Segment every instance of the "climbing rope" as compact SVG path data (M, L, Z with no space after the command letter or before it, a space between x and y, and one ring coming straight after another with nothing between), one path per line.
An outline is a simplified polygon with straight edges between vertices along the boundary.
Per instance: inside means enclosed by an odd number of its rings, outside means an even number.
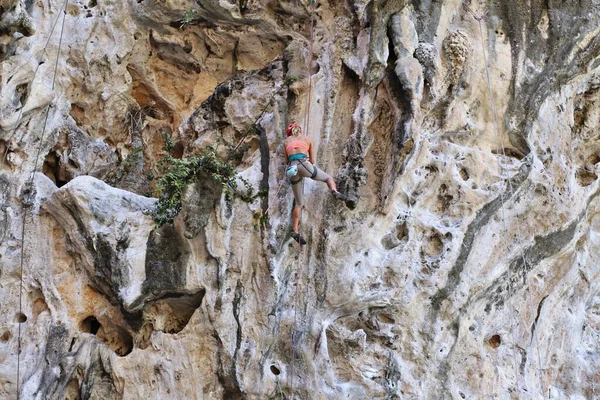
M310 120L310 109L312 89L312 83L311 68L313 53L314 29L314 17L316 2L316 0L309 0L309 4L311 5L311 19L310 30L309 51L307 63L307 79L308 95L305 109L304 126L304 131L308 132ZM294 310L294 328L292 332L292 359L290 383L290 396L293 400L293 395L295 368L297 337L297 313L299 292L297 283L296 288ZM297 259L297 271L301 271L302 261L301 263L302 249L303 246L299 243ZM298 237L300 242L302 237L301 232L301 225L303 213L303 207L300 208L300 217L298 227ZM304 180L303 178L302 187L302 199L304 196ZM298 272L297 281L300 275Z
M19 291L19 318L23 315L22 310L24 258L25 239L26 235L27 209L24 206L22 219L20 261L19 280L20 278ZM61 12L63 15L63 20L61 26L59 42L53 76L52 85L52 90L54 90L62 42L66 17L66 9L68 0L65 0L57 18L49 35L48 40L44 49L44 55ZM43 143L51 104L48 104L45 111L45 117L41 136L34 163L33 169L25 187L27 189L32 188L37 166ZM21 342L22 336L21 325L23 321L18 320L17 360L16 398L19 399L20 377L20 364ZM13 136L16 131L21 114L24 105L23 104L13 132ZM32 82L33 83L40 64L38 64Z
M275 197L276 199L279 194L283 185L286 181L287 180L283 179L280 184L276 192ZM267 215L273 203L270 203L264 212L263 215Z
M297 335L297 312L299 301L299 280L302 263L301 261L302 251L302 245L298 242L298 252L296 257L297 261L297 269L295 294L294 303L294 327L292 331L292 357L290 382L290 396L293 400L293 393L295 370L296 353ZM301 237L302 208L301 209L299 222L298 227L299 241ZM304 196L304 180L303 178L302 187L302 199Z
M285 81L279 85L274 91L266 104L261 111L259 115L255 120L253 126L256 127L258 123L262 118L266 112L267 108L273 103L275 97L281 90L284 87L288 84L288 81ZM235 154L235 153L242 144L249 134L254 131L251 129L247 129L245 133L242 137L233 148L231 151L231 154Z
M46 53L47 48L51 39L56 26L60 17L61 12L59 12L53 24L47 40L35 70L31 82L32 87L40 67L43 63L41 61L44 57ZM9 150L9 146L10 142L16 133L17 129L22 118L23 111L25 107L25 104L22 104L20 109L13 129L11 133L6 141L6 148L4 152L0 166L4 164ZM28 58L26 62L16 69L20 70L22 66L27 65L33 56ZM65 0L62 11L68 0Z
M311 15L310 36L308 56L307 65L307 78L308 92L307 101L305 109L306 111L304 121L304 128L305 132L308 132L310 119L310 109L312 89L312 76L311 71L313 52L314 28L314 13L316 4L316 0L309 0L311 7Z
M482 22L487 16L487 10L483 15L478 16L465 4L465 8L478 23L487 82L488 89L493 117L493 122L494 136L499 138L502 154L505 159L506 155L504 140L502 134L498 134L498 118L491 83L491 76L489 70L486 52L485 49ZM516 358L516 342L514 328L514 317L512 308L508 306L511 323L511 333L513 341L513 354L516 384L518 393L519 391L518 370ZM540 388L542 396L544 396L544 392L542 371L537 329L533 333L537 353L538 375L540 382ZM508 280L509 296L512 298L514 291L511 278L510 263L509 265L509 276ZM517 235L519 243L523 243L521 232L519 219L517 217L516 221ZM501 205L501 217L505 234L508 230L503 207ZM508 186L511 198L514 198L514 189L510 177L508 180ZM527 264L524 252L521 252L521 258L524 268ZM530 305L533 311L533 305L530 291L528 291L528 297ZM508 242L507 244L506 233L503 238L505 248L508 250ZM504 204L503 192L501 190L501 204ZM501 172L502 166L498 157L498 167ZM524 280L527 281L527 275Z

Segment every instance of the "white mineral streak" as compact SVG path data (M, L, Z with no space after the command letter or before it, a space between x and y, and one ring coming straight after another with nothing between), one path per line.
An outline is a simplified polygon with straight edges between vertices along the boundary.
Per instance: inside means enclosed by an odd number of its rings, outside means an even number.
M600 399L600 54L598 2L548 2L534 7L518 0L491 7L481 27L460 1L429 2L382 1L316 2L313 53L309 54L311 7L308 1L69 0L64 14L62 0L0 0L0 389L0 398L45 399L103 398L108 399L405 399ZM209 144L225 155L227 143L249 147L235 164L240 188L246 181L269 194L253 203L230 201L208 175L183 190L183 208L173 224L157 227L152 218L166 136L176 157L188 157ZM309 242L302 250L290 239L291 185L282 181L284 127L291 121L301 124L315 141L318 165L337 179L339 189L351 198L347 205L331 197L324 184L306 180L301 232ZM487 10L470 2L477 17ZM491 81L489 87L483 48Z

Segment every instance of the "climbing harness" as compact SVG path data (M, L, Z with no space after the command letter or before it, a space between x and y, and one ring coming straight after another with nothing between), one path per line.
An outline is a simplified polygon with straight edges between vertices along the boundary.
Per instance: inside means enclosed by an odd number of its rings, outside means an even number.
M314 165L312 165L313 169L312 173L308 168L303 162L303 160L299 160L299 163L311 174L310 178L314 180L316 177L318 173L318 168Z
M65 0L55 21L43 51L42 59L44 55L49 42L51 38L61 13L63 14L63 18L62 22L52 83L52 90L54 90L63 36L66 17L66 11L68 0ZM27 208L23 208L21 239L20 262L20 267L19 276L20 280L19 291L19 316L22 315L22 302L23 282L24 260L24 252L26 231L27 213ZM43 143L49 114L50 104L45 109L45 117L42 132L31 175L27 182L25 188L32 188ZM20 359L22 334L21 329L22 322L18 321L17 361L16 398L19 399L20 377ZM13 131L9 140L16 132L22 114L23 106L22 106ZM33 81L41 63L40 63L35 71ZM3 162L8 150L8 146L3 158Z
M487 17L488 11L478 17L465 3L464 7L472 16L478 22L487 83L493 117L493 122L494 136L499 138L501 147L502 154L506 159L506 153L503 136L498 133L498 118L491 83L491 79L485 49L482 22ZM542 397L544 396L544 392L541 362L537 330L534 330L533 334L536 345L538 369L538 373ZM509 310L511 325L511 334L513 342L513 347L516 347L516 344L513 309L507 305ZM513 348L513 357L516 384L517 386L517 392L520 392L518 376L518 370L516 356L516 349ZM512 299L514 289L512 283L510 267L509 262L508 281L509 295ZM523 242L521 232L519 219L517 217L516 221L517 235L519 243ZM503 223L504 231L508 233L504 211L504 207L501 206L501 218ZM510 177L508 180L508 186L511 198L514 198L514 189ZM523 266L528 265L523 251L521 257ZM502 235L505 248L508 249L506 235ZM531 294L528 290L528 295L530 306L533 309ZM504 204L503 191L500 192L501 200L501 205ZM502 166L498 158L498 167L501 172ZM527 280L527 276L525 276L525 281Z
M312 172L303 161L305 161L307 157L303 154L294 154L287 159L290 161L298 161L301 166L308 172L311 174L310 178L314 180L318 174L318 168L314 165L312 165ZM286 176L290 178L297 175L298 171L297 164L288 164L286 168ZM300 177L299 179L295 180L290 180L292 185L298 184L304 177ZM291 158L294 156L303 156L301 157L297 157Z
M286 176L289 177L295 176L297 173L298 172L297 165L291 165L287 167L286 172Z

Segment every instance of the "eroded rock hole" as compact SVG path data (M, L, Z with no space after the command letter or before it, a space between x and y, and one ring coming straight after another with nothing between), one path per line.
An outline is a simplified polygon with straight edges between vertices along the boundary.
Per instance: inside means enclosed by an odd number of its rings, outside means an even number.
M408 228L405 222L396 225L394 229L382 238L381 242L383 246L386 250L390 250L404 244L408 241L408 237L409 233Z
M146 310L147 315L146 318L154 320L154 325L155 329L160 330L164 332L173 334L178 333L183 330L202 301L205 292L203 289L198 292L193 294L169 294L150 305Z
M86 109L81 106L77 104L73 103L71 106L70 114L79 126L87 125L85 123L89 122L86 117Z
M21 105L22 107L25 103L27 99L28 95L28 89L29 85L28 83L24 83L17 86L15 92L18 97Z
M581 186L588 186L594 182L598 177L596 173L592 170L587 168L579 168L576 173L576 178L578 182Z
M407 239L408 239L408 234L409 234L407 225L405 224L407 223L402 223L401 225L397 226L397 239L401 241Z
M34 320L39 314L45 311L48 311L48 306L45 300L43 293L39 290L34 290L31 295L32 307L32 312Z
M5 153L8 153L8 147L5 140L0 140L0 157L4 158ZM5 159L4 164L4 165L8 165L8 163Z
M177 142L174 146L172 151L171 153L174 158L180 159L183 157L184 151L184 146L182 142Z
M10 331L5 331L0 337L0 342L5 343L7 342L11 339L12 335Z
M126 356L132 352L133 348L133 338L131 334L124 329L120 327L116 327L115 329L102 336L98 337L118 355L121 356Z
M89 4L88 5L89 8L93 8L97 6L97 1L95 0L90 0Z
M465 168L461 168L460 173L461 178L465 181L467 181L470 177L469 173L468 172Z
M145 306L142 315L135 316L135 318L143 318L143 320L127 319L131 327L137 324L143 324L140 329L136 338L136 344L141 350L146 348L151 344L152 332L159 331L172 334L178 333L186 327L193 314L201 304L205 293L204 288L195 293L167 293L161 298L155 300Z
M68 183L70 179L65 176L64 168L61 169L60 160L59 156L56 152L52 151L45 157L42 169L43 174L45 175L56 184L57 187L61 187Z
M100 329L101 325L97 319L93 316L88 316L81 322L80 326L80 330L83 332L90 333L96 335Z
M78 380L76 379L72 379L68 384L66 387L64 397L65 400L77 400L81 399L80 394L80 385Z
M18 323L23 323L27 321L27 317L24 313L18 312L15 317L15 321Z
M502 343L502 341L500 335L496 334L492 336L485 342L489 345L489 346L495 349L499 347Z
M271 365L270 368L271 372L276 376L280 375L281 371L280 370L277 366L273 365Z
M311 72L310 70L311 75L313 75L317 74L320 70L320 65L317 61L313 61L312 63L311 61Z
M435 258L439 257L442 253L444 249L444 243L440 234L434 232L423 245L422 252L423 255L430 258Z
M584 126L587 118L587 110L586 106L578 105L575 109L573 113L573 118L575 126L580 128L580 127Z
M505 155L506 157L513 158L520 160L524 159L527 153L525 153L515 148L507 147L506 147L502 149L493 149L492 148L491 153L497 155Z
M151 88L147 86L145 82L141 78L142 74L129 64L126 68L133 78L132 87L132 95L139 110L143 111L141 113L135 112L141 116L149 116L155 119L158 119L172 121L173 113L169 104L162 98Z
M379 314L378 317L379 320L384 323L391 324L395 324L396 322L394 318L389 315L385 314Z
M132 352L133 346L133 337L129 332L120 326L111 324L109 319L103 326L95 316L87 316L80 324L80 330L97 336L97 338L105 344L119 356L125 356Z
M600 155L598 154L591 154L587 159L587 163L594 165L600 162Z

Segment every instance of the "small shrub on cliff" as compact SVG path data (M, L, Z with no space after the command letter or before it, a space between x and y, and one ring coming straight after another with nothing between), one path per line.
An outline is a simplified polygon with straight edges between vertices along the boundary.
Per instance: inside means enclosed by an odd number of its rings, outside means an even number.
M256 192L250 183L246 180L237 176L234 166L229 161L220 158L215 148L211 146L202 149L201 154L180 159L169 156L162 159L160 163L160 169L164 174L157 179L157 188L160 194L158 203L154 212L154 220L160 226L173 220L181 210L183 194L188 185L195 183L202 179L211 179L220 184L228 200L235 198L248 202L252 202L263 193ZM239 186L240 181L243 187Z
M195 9L190 7L184 11L183 17L181 21L180 22L180 29L183 29L190 25L194 24L196 21L198 17L198 11Z

